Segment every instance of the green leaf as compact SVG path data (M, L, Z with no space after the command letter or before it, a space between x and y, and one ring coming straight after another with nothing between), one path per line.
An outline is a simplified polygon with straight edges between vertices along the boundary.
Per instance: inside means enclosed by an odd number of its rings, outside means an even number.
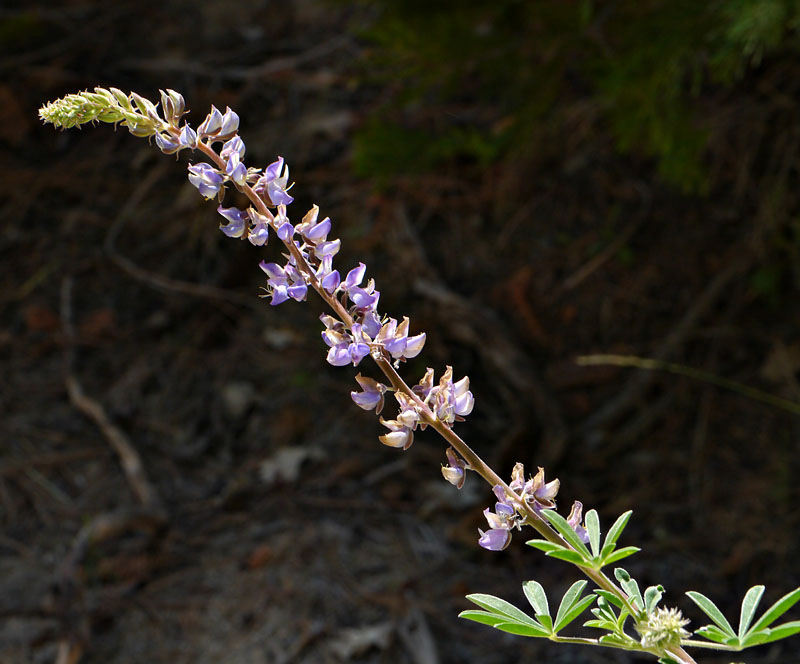
M547 552L555 550L569 550L562 546L562 545L545 540L530 540L526 542L526 544L535 548L542 551Z
M767 627L773 622L787 611L800 600L800 588L797 588L780 599L767 610L751 629L751 631L759 631Z
M715 625L707 625L695 631L695 634L702 636L707 639L719 643L725 643L731 639L737 637L732 637Z
M757 645L767 643L786 638L795 634L800 633L800 621L792 621L781 625L758 632L752 635L767 633L765 638L760 638L756 641L751 643L749 635L746 640L748 645Z
M612 564L621 560L640 551L640 548L633 546L629 546L618 550L603 559L603 565L607 565Z
M645 610L648 615L652 614L655 610L656 606L663 596L664 588L660 585L655 586L651 586L646 589L644 596Z
M514 621L532 625L537 625L536 621L527 614L508 602L494 596L483 594L472 594L466 596L466 599L476 604L482 608L492 613L501 615L510 618Z
M615 627L615 623L603 620L597 619L592 619L594 620L589 620L583 623L583 626L588 627L602 629L612 631Z
M549 632L540 626L516 623L517 622L509 622L507 623L500 623L494 626L496 629L513 634L522 636L546 638L550 636L550 632Z
M556 550L546 553L547 556L551 557L578 565L590 566L581 554L576 551L562 549L560 550Z
M749 628L757 608L765 589L765 585L757 585L750 588L747 592L742 602L740 616L738 635L740 640L744 638Z
M624 590L634 603L634 606L639 610L643 610L645 605L638 584L635 579L633 579L627 571L622 568L617 568L614 570L615 576Z
M484 624L494 626L507 620L506 617L485 611L473 610L465 610L458 614L458 617Z
M594 603L596 598L592 595L588 595L573 604L568 611L565 612L555 626L553 632L556 633L571 623L579 616L590 606Z
M758 631L750 631L742 641L742 648L757 646L768 641L771 633L770 628Z
M615 544L625 528L632 513L630 510L621 515L617 519L608 532L605 539L604 547L608 546L611 544Z
M630 646L632 642L637 643L630 638L625 638L616 634L608 634L600 637L599 641L603 644L608 645L614 645L624 647Z
M549 634L553 634L553 621L550 615L536 615L536 620L541 624L543 628L547 630Z
M685 593L721 630L730 637L735 637L736 635L730 624L716 605L710 599L698 592L694 591L689 591Z
M567 542L571 545L573 549L579 553L587 563L591 562L592 557L587 547L569 524L565 518L553 510L543 510L544 515L550 523Z
M589 541L592 553L594 557L598 557L600 552L600 540L601 534L598 514L596 510L593 509L585 514L584 522L589 536Z
M581 580L572 584L563 596L558 609L555 621L555 631L557 632L567 624L564 620L566 616L574 604L579 601L581 595L587 583L587 580ZM592 598L592 603L594 602L594 598Z
M523 591L527 599L535 611L537 618L543 615L550 616L548 601L544 589L538 582L531 580L523 584Z
M605 600L609 603L621 609L624 606L622 600L613 593L605 590L599 589L595 589L594 592Z

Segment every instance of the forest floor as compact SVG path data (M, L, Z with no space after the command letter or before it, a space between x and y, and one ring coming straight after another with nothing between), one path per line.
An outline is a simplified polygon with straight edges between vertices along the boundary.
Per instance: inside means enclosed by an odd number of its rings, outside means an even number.
M636 355L680 363L795 401L800 400L797 291L758 289L770 255L759 242L772 220L754 178L704 198L682 195L657 180L648 164L617 154L610 139L564 148L563 162L522 173L518 167L455 165L421 178L398 178L380 188L351 174L352 136L382 95L379 87L359 83L370 54L350 29L359 11L306 1L251 7L247 3L123 2L61 3L0 13L0 167L2 174L0 261L0 662L313 664L344 662L400 664L638 662L624 653L591 651L508 636L458 619L469 592L495 593L523 606L522 581L535 577L554 598L578 578L574 571L527 548L521 532L507 551L495 555L477 547L477 531L493 496L474 476L459 493L440 478L445 448L432 432L423 432L405 454L380 445L377 419L352 406L353 370L329 367L320 338L320 301L271 307L260 298L262 250L221 235L216 213L185 180L185 164L108 125L59 133L37 123L36 111L44 101L98 84L151 96L167 86L184 93L196 126L212 104L238 111L249 165L266 165L282 154L291 166L296 219L317 202L341 239L340 271L364 261L382 293L381 309L429 335L425 351L402 370L415 383L429 366L470 376L477 407L457 430L503 475L517 460L561 479L560 509L577 500L598 510L606 527L624 510L635 510L622 543L644 548L624 565L645 585L664 583L667 604L680 606L699 628L702 618L682 593L695 588L717 600L733 616L747 587L765 582L768 603L800 584L799 419L738 392L666 372L576 364L575 357L596 353ZM748 663L800 662L792 641L755 650ZM140 474L123 465L139 459Z

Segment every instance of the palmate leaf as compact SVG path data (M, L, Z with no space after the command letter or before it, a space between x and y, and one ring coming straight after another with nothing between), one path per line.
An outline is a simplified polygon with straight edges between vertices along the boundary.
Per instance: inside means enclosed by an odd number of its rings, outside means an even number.
M708 598L699 592L689 590L686 594L715 624L726 636L735 638L736 634L730 624L716 605Z

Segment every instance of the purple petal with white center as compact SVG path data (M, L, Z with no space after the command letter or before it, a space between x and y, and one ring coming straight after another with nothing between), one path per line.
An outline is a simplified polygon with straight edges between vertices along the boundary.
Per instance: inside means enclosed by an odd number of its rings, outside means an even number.
M369 354L370 348L367 344L358 342L360 343L353 343L349 345L348 349L353 365L357 366L363 358Z
M261 261L258 266L272 279L281 279L285 278L285 273L282 267L274 263L266 263L265 261Z
M511 540L511 535L509 531L500 529L495 529L484 532L479 529L479 533L481 536L479 540L479 544L481 547L491 551L501 551L508 547Z
M188 148L195 149L197 145L197 134L188 124L184 124L180 134L180 141L182 146Z
M272 291L271 306L275 306L284 302L288 301L289 297L287 291L287 286L283 284L280 284L273 286Z
M364 263L359 263L359 266L350 270L342 284L344 290L348 290L356 286L359 286L365 276L366 266Z
M348 295L351 301L359 308L368 308L372 305L377 302L377 297L373 294L367 293L363 288L355 286L348 290Z
M474 405L474 398L471 392L466 392L465 394L456 397L455 404L455 413L460 416L464 416L468 415L472 412Z
M217 211L229 222L227 225L221 225L220 230L229 237L236 238L241 238L245 231L248 217L246 213L236 208L223 208L220 206Z
M351 363L351 357L348 350L348 345L342 344L330 348L327 354L326 359L328 363L334 366L345 366Z
M378 407L378 406L383 399L383 395L378 392L361 392L351 391L351 397L356 405L365 410L372 410Z
M165 154L173 154L180 150L182 146L179 141L169 134L163 134L155 133L155 141L158 148Z
M220 151L220 157L225 160L229 160L232 154L238 154L240 160L244 158L246 148L243 140L239 136L235 136L223 144L222 148Z
M378 314L372 309L367 311L362 321L362 329L365 334L374 339L378 335L381 328L381 323Z
M287 241L291 238L294 233L294 228L291 223L287 221L280 226L277 231L277 236L283 241Z
M307 286L304 282L299 284L295 284L287 288L287 294L293 299L299 302L305 300L307 295Z
M269 180L275 180L279 178L281 170L283 169L284 161L283 157L277 157L279 158L265 169L264 176Z
M337 270L333 270L325 275L320 281L320 286L327 292L332 294L336 289L340 282L340 276Z
M423 333L407 338L406 347L403 353L403 357L408 358L414 358L420 353L424 346L426 339L426 333Z
M483 512L485 518L491 529L508 529L506 519L501 516L497 514L492 512L488 507Z
M315 243L324 242L331 229L331 220L327 216L324 220L314 225L304 233L304 237L308 240Z
M218 132L222 125L223 116L216 107L212 105L212 110L199 127L197 131L199 136L202 138L206 138L214 135Z
M314 249L315 255L320 259L326 256L333 256L337 254L341 246L341 239L335 239L337 240L325 241L317 245Z
M212 199L219 193L223 180L223 176L207 163L203 162L197 164L188 166L189 175L188 176L189 181L193 184L206 199Z
M294 199L287 192L285 186L275 182L270 182L267 186L267 193L273 205L288 205L292 203Z
M220 136L224 136L232 134L238 130L239 124L239 117L230 107L226 107L226 111L222 118L220 130L219 132Z
M409 430L403 430L399 431L394 431L378 437L381 443L390 447L397 448L408 449L413 441L413 433Z
M226 167L226 174L237 184L243 187L246 182L247 174L247 168L240 160L238 153L234 152L230 157Z
M459 489L463 486L466 476L465 472L462 468L449 466L442 466L441 470L444 477L447 481L455 486Z

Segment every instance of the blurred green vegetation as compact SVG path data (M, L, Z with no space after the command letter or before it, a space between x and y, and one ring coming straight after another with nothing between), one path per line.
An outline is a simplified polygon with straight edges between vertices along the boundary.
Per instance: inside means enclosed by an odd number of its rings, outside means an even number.
M359 173L380 179L403 173L424 172L449 159L471 160L482 164L517 154L557 154L558 146L574 132L575 108L589 109L592 122L602 122L620 151L652 157L662 177L685 191L704 192L709 184L709 172L704 160L713 118L702 112L701 94L731 89L775 52L797 52L800 0L620 0L616 2L505 0L490 2L471 0L362 0L374 10L374 21L359 34L372 47L364 77L387 91L380 108L363 127L356 141L355 166Z

